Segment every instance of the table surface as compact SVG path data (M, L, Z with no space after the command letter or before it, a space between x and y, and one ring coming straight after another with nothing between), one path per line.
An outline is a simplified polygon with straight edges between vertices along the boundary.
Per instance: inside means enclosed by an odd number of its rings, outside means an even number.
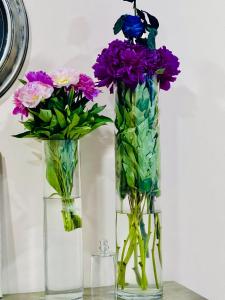
M175 282L166 282L164 285L164 295L162 299L165 300L206 300L208 299L204 298L190 290L179 284ZM33 293L31 294L22 294L10 295L6 295L3 299L12 300L38 300L43 299L43 293ZM114 299L114 296L105 294L91 296L91 290L89 289L85 289L85 293L84 298L86 300L90 299L91 300L110 300Z

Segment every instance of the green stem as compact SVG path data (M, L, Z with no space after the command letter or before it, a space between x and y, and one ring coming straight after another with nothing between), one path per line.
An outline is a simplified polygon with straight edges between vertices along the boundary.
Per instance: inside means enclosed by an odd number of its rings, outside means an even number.
M137 14L137 7L136 0L134 0L134 12L136 16Z
M156 212L154 215L154 231L152 229L152 214L148 214L148 227L147 232L145 237L142 236L140 221L143 220L143 215L140 209L141 208L139 199L136 203L131 212L128 216L129 220L129 233L127 238L124 242L123 248L122 249L121 258L118 263L118 286L123 290L126 286L126 274L127 266L132 256L133 256L134 265L133 270L135 274L137 283L143 291L144 290L148 289L149 284L146 272L146 265L148 254L149 248L149 244L151 236L154 232L153 239L153 243L151 253L155 284L156 288L159 289L159 283L157 271L157 267L155 253L155 249L157 245L160 265L162 261L161 254L160 231L160 221L159 216ZM159 243L156 243L158 239Z
M126 264L124 262L124 258L126 249L129 241L131 237L131 228L130 221L130 217L128 214L129 222L129 233L127 238L124 242L124 243L123 247L120 261L118 261L118 285L121 286L122 289L124 289L125 285L125 280L126 268Z
M139 264L140 264L142 272L141 287L144 290L146 290L148 286L148 282L146 272L146 262L145 247L144 242L140 233L139 232L139 227L138 229L138 239L140 255L140 260L141 260Z
M62 212L61 210L64 226L65 231L70 232L74 230L74 229L81 228L82 226L82 222L80 216L76 214L75 213L73 205L74 205L74 199L62 199L62 203L63 205Z
M134 253L134 267L133 269L135 273L137 282L140 287L141 285L141 276L139 271L138 262L138 256L137 241L137 237L135 237Z
M154 231L153 243L152 250L152 258L153 268L154 276L155 280L156 288L159 289L159 284L158 280L157 269L155 257L155 251L156 237L156 233L157 227L156 229L157 224L158 223L154 222L155 226Z
M157 243L158 252L160 264L161 268L162 266L162 260L161 245L161 226L159 214L157 213L156 215L157 219L157 223L158 239L158 245Z

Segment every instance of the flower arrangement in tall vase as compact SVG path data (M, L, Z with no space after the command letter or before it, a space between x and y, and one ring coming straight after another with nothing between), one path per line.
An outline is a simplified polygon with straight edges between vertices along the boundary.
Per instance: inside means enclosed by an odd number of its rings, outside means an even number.
M117 222L116 226L117 238L117 294L123 299L145 299L153 299L161 297L163 290L162 276L161 217L161 212L159 204L160 188L160 143L159 110L158 101L160 89L168 91L180 72L178 59L167 47L156 48L156 41L159 25L158 19L149 13L138 8L135 0L123 0L133 4L134 10L134 15L123 14L115 24L113 33L117 34L122 31L126 40L114 40L98 55L97 60L93 68L100 87L107 86L112 94L115 90L116 97L115 106L115 125L116 129L115 138L116 181L117 199Z
M111 122L111 119L101 114L105 107L97 104L91 104L100 92L91 78L84 74L80 74L70 68L62 68L48 74L42 71L28 72L25 80L20 80L23 85L14 93L14 102L15 106L13 110L14 115L20 114L22 118L21 122L26 131L14 136L18 138L34 138L43 141L44 185L44 217L45 247L45 277L46 299L74 299L81 298L83 293L82 238L82 226L79 159L79 140L96 129Z

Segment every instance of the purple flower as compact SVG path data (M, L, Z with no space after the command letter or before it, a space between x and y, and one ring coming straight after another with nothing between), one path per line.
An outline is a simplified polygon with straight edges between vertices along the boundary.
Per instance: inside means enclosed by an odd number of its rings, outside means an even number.
M95 87L95 84L93 80L88 76L84 74L80 74L79 81L77 85L75 86L77 90L82 91L84 95L88 100L93 101L93 98L97 97L100 92L100 90Z
M109 47L103 50L101 54L98 56L96 64L93 66L95 77L99 79L98 86L108 86L112 92L113 85L119 81L123 81L128 88L135 89L138 84L144 82L146 75L152 76L156 67L157 59L157 54L155 50L153 51L142 45L130 43L131 42L125 41L115 40L109 44Z
M119 82L123 82L129 89L135 89L138 84L142 84L146 79L146 77L156 75L162 89L168 90L170 87L170 82L175 81L177 77L174 77L181 72L178 70L179 64L178 58L172 54L173 53L164 47L157 50L148 48L145 46L140 44L136 44L126 41L115 40L109 44L108 48L104 49L98 57L95 65L93 66L95 77L99 80L98 85L100 87L105 86L109 88L112 93L113 89L113 86Z
M32 72L34 71L30 72L26 74L26 77L30 83L31 82L37 81L42 83L45 84L52 86L53 86L53 81L51 77L46 73L42 71Z
M171 83L175 81L176 80L176 76L180 73L179 66L180 64L178 58L169 50L164 46L163 47L157 50L158 57L157 68L163 70L162 74L157 75L158 80L160 83L160 88L166 91L170 89Z

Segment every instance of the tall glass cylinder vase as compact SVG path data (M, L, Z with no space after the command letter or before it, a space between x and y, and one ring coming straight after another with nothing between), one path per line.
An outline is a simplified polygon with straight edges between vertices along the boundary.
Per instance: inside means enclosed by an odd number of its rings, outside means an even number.
M43 152L44 162L44 225L45 265L45 299L67 299L69 300L82 298L83 294L82 239L81 199L80 194L79 148L78 141L68 140L49 140L44 142Z
M117 87L116 108L116 118L115 122L116 128L116 171L117 199L117 293L123 299L154 299L162 297L162 274L161 233L161 214L159 206L160 184L160 154L159 131L158 86L156 77L146 79L144 83L137 86L135 90L128 89L120 82Z

